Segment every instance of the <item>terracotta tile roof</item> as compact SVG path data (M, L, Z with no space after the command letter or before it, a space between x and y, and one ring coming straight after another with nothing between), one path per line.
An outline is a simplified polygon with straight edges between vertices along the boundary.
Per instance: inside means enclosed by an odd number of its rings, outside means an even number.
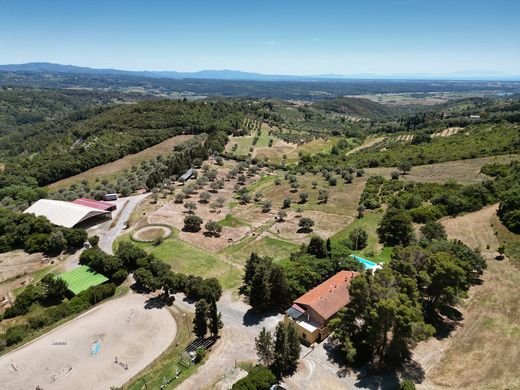
M304 305L310 307L318 313L322 317L327 320L339 311L344 306L348 304L350 300L348 289L351 279L358 274L357 272L347 271L341 271L294 301L295 304L300 305Z

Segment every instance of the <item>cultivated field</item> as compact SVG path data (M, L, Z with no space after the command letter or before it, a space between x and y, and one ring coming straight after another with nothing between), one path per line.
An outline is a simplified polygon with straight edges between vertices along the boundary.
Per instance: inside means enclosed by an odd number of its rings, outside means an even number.
M102 179L102 178L115 176L116 174L139 164L143 161L156 157L160 155L170 154L175 146L192 138L194 135L179 135L166 140L158 144L134 154L128 155L118 160L98 166L74 176L72 176L49 185L50 189L54 190L70 186L71 184L79 182L84 179L90 181L96 178Z
M226 152L231 153L237 156L245 157L250 154L252 158L256 158L264 161L266 160L270 163L281 164L285 154L286 158L285 163L288 165L298 162L300 152L312 155L329 149L338 142L337 138L333 137L326 139L318 138L308 142L300 144L289 143L283 140L278 138L273 134L268 133L273 129L266 124L262 124L261 132L257 142L254 146L252 141L257 135L257 131L252 131L251 135L245 136L230 137L230 140L226 146ZM272 146L269 146L269 139L273 140ZM232 151L235 144L237 145L236 150Z
M345 155L349 155L372 146L384 140L386 138L384 137L369 137L365 139L364 143L350 150Z
M403 134L405 135L400 135L396 137L395 138L396 141L405 142L411 142L414 136L411 134Z
M34 389L38 386L44 389L107 389L111 386L121 386L149 364L167 348L176 336L176 323L166 308L160 309L146 303L147 296L131 293L122 297L108 301L74 320L48 333L36 340L0 358L0 388L4 390ZM116 356L121 364L115 363Z
M520 388L520 373L518 362L520 351L520 310L518 304L518 286L520 282L520 272L507 260L499 261L494 259L498 242L489 221L495 215L496 205L460 217L442 220L446 228L449 238L459 239L471 247L479 247L487 260L488 268L482 276L482 284L472 287L469 299L463 301L459 307L464 319L458 328L445 340L432 339L418 346L415 357L426 372L426 381L418 388L425 389L513 389Z
M432 134L431 136L432 138L439 137L448 137L456 134L460 131L464 129L460 127L450 127L440 132Z

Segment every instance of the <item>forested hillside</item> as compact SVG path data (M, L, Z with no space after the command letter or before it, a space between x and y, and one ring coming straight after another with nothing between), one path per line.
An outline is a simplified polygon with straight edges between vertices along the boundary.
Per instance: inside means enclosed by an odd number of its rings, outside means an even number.
M153 145L178 134L199 134L221 130L231 131L240 127L243 119L243 115L240 104L197 102L163 100L111 106L98 106L84 110L76 111L69 116L52 121L45 121L38 126L20 128L0 139L0 149L6 157L6 166L3 174L0 178L3 185L14 184L25 181L30 177L35 177L39 185L45 185L101 164L115 160Z
M403 113L403 109L393 106L385 105L363 98L358 98L344 97L336 99L322 101L314 104L315 107L345 115L364 118L389 118Z

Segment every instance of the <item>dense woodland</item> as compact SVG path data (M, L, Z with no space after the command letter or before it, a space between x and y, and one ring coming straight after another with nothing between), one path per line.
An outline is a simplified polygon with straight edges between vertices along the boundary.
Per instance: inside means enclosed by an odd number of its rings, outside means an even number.
M33 129L21 128L0 139L0 147L9 154L4 172L0 178L4 184L18 184L33 176L41 186L78 173L98 165L118 159L128 154L137 152L178 134L199 134L217 131L231 131L239 127L243 117L239 108L225 103L201 103L182 101L163 100L110 107L99 107L83 112L84 116L43 123L43 128Z

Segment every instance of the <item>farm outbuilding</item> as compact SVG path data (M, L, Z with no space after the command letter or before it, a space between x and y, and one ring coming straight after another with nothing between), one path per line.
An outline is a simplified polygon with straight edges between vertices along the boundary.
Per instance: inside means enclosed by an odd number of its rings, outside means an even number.
M194 175L194 170L195 169L191 168L185 172L179 179L180 182L184 182L186 181Z
M94 208L107 211L115 211L116 209L116 205L108 202L95 200L86 198L80 198L76 199L71 202L73 203Z
M93 207L64 201L45 199L40 199L23 212L34 214L37 216L44 216L52 223L56 225L71 228L83 222L96 218L103 219L111 217L111 212L103 209Z

